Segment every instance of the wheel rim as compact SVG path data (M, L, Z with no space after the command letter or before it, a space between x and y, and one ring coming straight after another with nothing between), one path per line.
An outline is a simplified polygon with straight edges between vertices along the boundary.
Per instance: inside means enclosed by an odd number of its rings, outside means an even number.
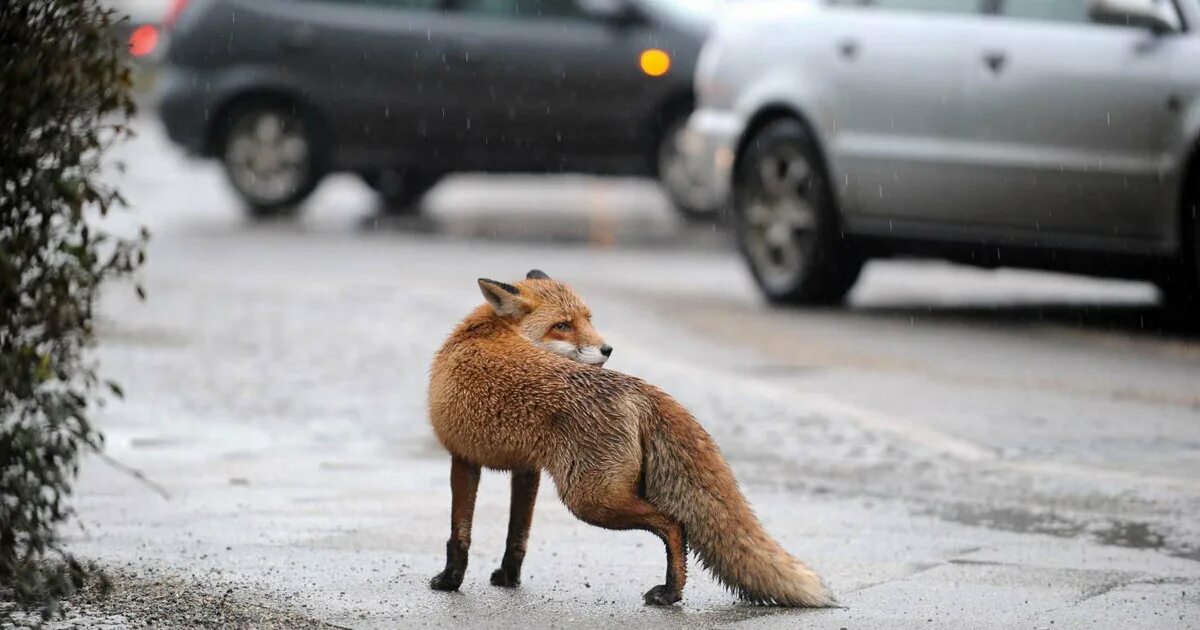
M783 293L794 289L805 273L809 256L813 247L819 220L816 175L810 162L798 148L786 144L768 149L750 166L740 216L743 242L749 257L761 281L774 293Z
M677 122L669 128L660 144L658 158L658 169L660 180L667 189L674 201L689 210L701 209L706 205L706 187L703 175L695 172L690 167L684 151L684 145L686 133L686 125L681 122Z
M226 167L237 188L257 203L270 204L286 203L302 187L310 168L310 144L299 118L274 111L261 111L242 117L235 123L228 137L224 156Z

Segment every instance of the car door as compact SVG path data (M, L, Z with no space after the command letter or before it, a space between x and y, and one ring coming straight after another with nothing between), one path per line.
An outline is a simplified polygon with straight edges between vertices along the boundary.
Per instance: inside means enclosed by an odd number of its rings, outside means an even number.
M255 2L255 10L280 12L280 29L262 36L280 40L281 66L323 114L333 133L335 162L348 166L405 165L419 158L428 159L430 148L444 146L450 129L440 110L448 95L441 73L444 42L441 34L445 19L438 0L295 0L287 2Z
M830 51L825 74L832 86L831 115L835 128L829 139L831 158L842 180L834 182L848 219L871 218L922 220L944 216L960 206L968 195L955 187L951 175L959 166L963 128L962 114L964 55L982 18L980 0L875 0L866 4L836 4L814 26Z
M1200 63L1194 38L1179 35L1182 23L1169 0L1161 2L1172 11L1176 32L1157 34L1143 27L1097 23L1090 19L1086 0L1000 0L997 17L990 19L973 46L967 107L972 159L976 166L963 180L978 192L976 202L965 208L963 218L976 224L1016 230L1020 238L1034 244L1048 237L1076 237L1081 246L1093 246L1110 239L1161 241L1175 233L1177 177L1171 166L1180 99L1193 89L1178 83L1173 70L1186 62Z
M614 135L614 122L629 110L629 99L643 79L638 70L636 40L642 26L621 26L590 16L573 0L454 0L450 6L454 21L448 32L451 42L445 65L447 86L452 96L446 107L466 159L464 167L491 170L572 170L571 158L580 154L610 152L631 141L634 131Z

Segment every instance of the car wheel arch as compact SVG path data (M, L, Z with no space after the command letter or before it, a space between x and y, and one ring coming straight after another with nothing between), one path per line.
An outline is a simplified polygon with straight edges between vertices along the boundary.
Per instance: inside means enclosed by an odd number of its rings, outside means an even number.
M1191 149L1184 163L1182 174L1183 180L1180 189L1178 206L1179 208L1180 252L1185 261L1189 260L1200 267L1200 208L1200 134L1192 140ZM1200 275L1200 268L1195 272Z
M736 145L731 173L737 173L750 143L759 132L768 125L779 120L793 120L800 124L808 134L816 150L819 167L829 181L833 182L825 147L810 119L800 110L790 105L779 103L772 103L761 107L751 116L739 138ZM837 218L841 219L841 206L839 197L834 190L829 192Z
M648 122L647 137L649 141L646 153L651 172L654 177L659 177L657 154L664 135L669 128L672 122L680 116L685 116L694 110L696 103L695 95L689 90L679 90L667 96L654 110Z
M268 104L291 109L295 113L299 114L312 125L321 142L328 142L328 123L318 110L297 94L284 89L258 88L240 91L230 95L223 100L214 108L210 126L205 139L204 154L208 156L217 156L220 150L222 141L229 128L229 115L237 109L249 105Z
M1200 315L1200 136L1192 140L1189 151L1181 164L1181 181L1178 200L1178 253L1158 275L1155 281L1158 285L1165 304L1173 310L1178 310L1190 318Z
M1176 103L1178 110L1178 125L1175 131L1175 138L1186 139L1182 145L1177 145L1173 156L1180 170L1179 175L1180 179L1177 202L1179 218L1176 227L1179 231L1177 244L1181 255L1192 255L1200 246L1200 238L1195 232L1200 229L1200 207L1189 212L1188 202L1200 199L1200 98L1190 98L1183 102Z

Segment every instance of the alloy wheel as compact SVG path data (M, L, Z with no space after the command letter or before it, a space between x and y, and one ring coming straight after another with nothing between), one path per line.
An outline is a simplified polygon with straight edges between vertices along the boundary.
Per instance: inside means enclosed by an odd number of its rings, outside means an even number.
M686 216L693 218L711 216L708 187L703 174L697 173L689 165L684 149L686 133L685 118L668 127L658 149L658 171L660 181L679 210Z
M310 175L312 166L311 157L312 148L302 121L297 117L274 110L262 110L249 113L237 120L229 131L224 152L225 165L235 186L253 203L266 206L283 205L303 188Z
M741 213L743 224L743 237L747 251L763 282L782 291L794 285L804 272L814 246L819 218L815 175L811 163L798 148L788 145L778 145L763 153L753 167L752 177Z

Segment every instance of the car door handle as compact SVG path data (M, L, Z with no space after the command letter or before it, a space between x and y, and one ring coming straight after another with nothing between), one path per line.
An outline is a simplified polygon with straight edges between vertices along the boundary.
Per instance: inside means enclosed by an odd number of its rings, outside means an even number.
M305 24L294 27L285 34L283 38L283 46L286 50L294 52L299 52L307 50L313 47L316 37L315 31L312 27Z
M1001 72L1007 63L1007 55L1002 52L996 51L985 52L983 56L983 60L985 64L993 74L997 74Z
M838 51L841 57L849 61L854 59L857 57L859 50L859 46L858 42L852 39L845 39L838 43Z

